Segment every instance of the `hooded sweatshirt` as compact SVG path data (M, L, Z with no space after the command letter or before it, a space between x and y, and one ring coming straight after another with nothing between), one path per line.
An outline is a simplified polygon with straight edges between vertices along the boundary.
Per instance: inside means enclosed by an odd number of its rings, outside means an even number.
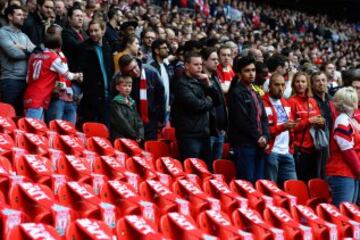
M24 34L21 30L11 26L5 26L0 29L0 59L1 71L0 78L1 80L6 79L25 81L26 77L27 65L27 61L29 54L34 50L35 46L31 41L26 34ZM15 46L15 43L27 47L24 51Z

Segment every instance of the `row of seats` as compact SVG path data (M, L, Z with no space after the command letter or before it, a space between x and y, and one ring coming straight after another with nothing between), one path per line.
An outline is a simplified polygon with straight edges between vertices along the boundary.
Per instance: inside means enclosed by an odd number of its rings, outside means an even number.
M105 239L153 239L157 238L190 239L337 239L347 238L360 239L360 211L357 206L349 203L343 203L339 209L330 204L331 196L320 195L315 200L303 182L308 198L300 197L297 181L285 183L285 191L281 189L273 182L266 180L260 180L254 185L246 181L233 179L236 174L235 168L227 161L215 161L214 170L220 172L228 166L235 172L229 179L228 174L212 174L202 160L194 158L186 159L183 164L177 160L162 154L156 156L156 152L149 148L141 149L137 143L128 139L117 139L113 144L107 139L108 131L105 126L94 123L84 124L83 133L77 131L72 124L61 120L52 121L49 126L35 119L21 118L15 123L10 118L0 117L0 147L1 151L0 166L0 211L2 226L1 233L4 239Z

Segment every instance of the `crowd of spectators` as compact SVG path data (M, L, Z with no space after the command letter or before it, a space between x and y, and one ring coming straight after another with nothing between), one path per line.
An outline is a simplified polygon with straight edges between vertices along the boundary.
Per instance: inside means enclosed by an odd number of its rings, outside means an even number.
M0 0L0 95L1 101L13 105L18 115L49 121L59 119L70 121L79 126L88 121L100 122L108 126L113 139L120 137L133 139L140 144L147 140L155 140L163 127L170 125L175 128L180 158L197 157L206 161L210 167L213 160L221 158L224 143L229 141L239 177L254 182L258 179L268 178L281 184L288 179L308 180L317 177L327 178L332 190L335 205L345 201L356 202L358 195L360 168L360 113L358 109L358 95L360 91L360 37L356 24L332 19L324 15L312 15L292 10L278 9L248 1L149 1L97 0Z

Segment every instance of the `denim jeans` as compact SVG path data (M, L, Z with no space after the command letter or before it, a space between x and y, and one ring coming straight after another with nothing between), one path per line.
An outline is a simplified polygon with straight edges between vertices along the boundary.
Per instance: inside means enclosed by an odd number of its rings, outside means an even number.
M75 124L76 122L76 116L77 106L75 102L68 102L58 99L56 99L51 101L47 114L48 121L50 121L56 119L66 120Z
M356 203L358 195L359 189L359 180L347 177L337 176L329 176L328 175L327 180L331 189L333 200L333 204L339 207L340 203L344 202L345 201L353 203Z
M217 159L221 159L223 154L223 147L225 139L225 132L221 133L220 132L219 136L211 136L210 138L211 156L211 161L213 161Z
M24 114L23 107L23 97L26 87L25 77L24 76L24 80L3 79L1 81L1 101L5 103L7 103L11 105L15 108L17 116L21 116Z
M259 179L264 179L264 154L263 149L259 149L258 147L245 146L241 146L233 145L234 157L234 161L236 165L237 171L238 179L242 179L247 180L254 183Z
M199 158L205 161L208 165L210 168L210 163L209 159L210 153L210 141L209 137L180 137L178 138L177 138L180 154L182 160L184 160L187 158Z
M40 108L42 107L38 108L32 108L26 109L25 114L26 117L33 118L41 120L44 120L44 108Z
M286 154L281 154L272 152L266 157L265 166L265 176L266 178L278 183L279 183L281 187L282 185L286 180L293 179L297 179L296 171L295 166L295 162L293 157L290 153Z

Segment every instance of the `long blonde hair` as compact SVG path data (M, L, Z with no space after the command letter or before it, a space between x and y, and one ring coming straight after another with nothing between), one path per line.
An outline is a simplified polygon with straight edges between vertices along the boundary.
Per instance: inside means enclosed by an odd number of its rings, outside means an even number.
M292 96L297 94L295 87L295 82L297 78L301 76L305 76L307 84L306 96L308 97L312 97L313 95L312 93L310 79L307 73L302 71L298 71L300 72L295 73L292 79L291 88L292 86Z

